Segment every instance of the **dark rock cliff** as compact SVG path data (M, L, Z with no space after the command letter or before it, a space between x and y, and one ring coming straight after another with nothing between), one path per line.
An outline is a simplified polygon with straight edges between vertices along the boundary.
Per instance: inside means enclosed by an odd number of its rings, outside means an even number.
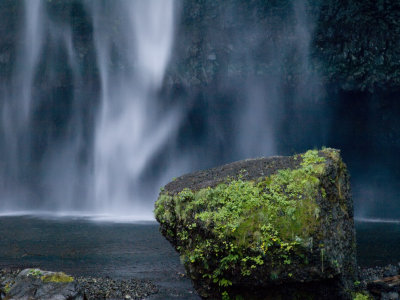
M355 1L322 1L320 12L314 37L313 51L322 64L322 71L328 82L338 83L343 88L349 90L368 90L372 92L376 89L398 89L400 85L400 2L389 0L359 0Z
M246 1L240 0L229 1L223 0L215 1L197 0L193 1L181 1L174 58L170 71L171 79L181 83L192 84L208 83L223 76L243 75L250 71L259 74L272 71L270 49L272 44L287 45L292 42L293 36L284 35L286 27L295 26L298 21L294 20L283 26L295 12L297 2L292 0L266 2L259 0ZM306 0L303 17L308 19L312 39L311 54L316 63L318 71L324 74L328 83L337 83L349 90L361 90L379 88L398 88L400 83L399 63L400 59L400 2L388 0L347 1L317 0ZM82 1L55 1L47 2L48 11L61 22L70 23L72 27L74 46L80 49L80 56L89 76L96 75L97 71L94 64L91 22L85 11L85 6ZM13 71L21 30L20 26L24 13L21 3L9 0L5 0L0 3L1 24L0 57L1 75L2 79L9 78ZM257 60L257 66L252 70L244 61L235 61L231 58L247 55L246 49L251 49L253 57ZM292 61L287 61L288 73L295 72L296 58L296 48L290 54ZM59 84L69 84L65 80L61 78Z
M176 50L179 58L172 67L174 80L193 85L206 84L219 79L223 76L245 76L250 72L259 75L276 71L272 62L277 57L271 57L271 48L278 46L283 52L285 47L291 49L284 61L284 78L291 83L295 83L300 70L299 65L302 58L297 45L293 45L293 37L287 27L295 27L297 22L306 21L311 35L310 60L315 72L324 77L324 82L347 90L360 91L367 90L371 92L383 89L398 89L400 85L399 63L400 59L400 2L388 0L375 1L371 0L361 1L305 0L303 12L298 12L305 21L294 18L299 1L262 1L258 0L248 1L210 1L198 0L196 1L182 1L182 13L179 25ZM245 56L249 48L258 66L250 66ZM241 57L239 61L231 59Z

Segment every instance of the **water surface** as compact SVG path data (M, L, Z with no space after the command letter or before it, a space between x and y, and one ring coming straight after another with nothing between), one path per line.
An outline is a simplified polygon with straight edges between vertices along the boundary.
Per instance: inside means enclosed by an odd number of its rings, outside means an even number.
M195 295L190 280L183 276L184 270L180 263L179 257L175 251L159 232L157 222L127 223L101 222L69 217L51 219L27 216L21 217L0 217L0 267L10 266L31 267L38 267L49 270L61 270L73 275L102 276L109 276L113 278L126 279L133 277L151 280L162 289L161 293L151 299L198 299Z
M365 267L382 266L389 264L396 264L400 262L400 221L367 220L359 221L355 222L356 230L357 248L358 264Z
M123 223L87 220L83 218L60 217L56 218L24 216L0 217L0 266L38 267L50 270L61 270L74 275L107 276L114 278L126 279L133 277L151 280L161 287L161 293L151 299L198 299L191 285L190 280L183 276L184 270L180 263L179 257L172 247L159 233L159 225L155 222L129 223ZM400 262L400 223L364 222L356 222L358 263L363 267L378 266Z

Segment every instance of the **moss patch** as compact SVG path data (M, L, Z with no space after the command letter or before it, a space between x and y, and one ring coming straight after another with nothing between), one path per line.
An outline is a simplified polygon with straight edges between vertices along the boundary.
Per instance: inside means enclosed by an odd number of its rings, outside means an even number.
M52 282L53 283L67 283L75 281L73 280L75 279L71 276L64 274L66 273L60 272L56 272L58 273L53 273L46 275L44 275L40 277L43 282L46 283Z
M39 277L43 274L41 270L39 269L29 269L28 274L27 272L27 276Z
M175 244L187 269L196 269L196 273L220 287L221 294L227 295L225 288L231 286L234 275L239 272L245 277L258 272L260 266L268 265L271 279L292 277L291 271L282 274L282 269L289 270L293 260L300 261L304 264L308 263L303 250L313 248L313 235L319 226L320 209L316 199L326 197L325 190L320 186L319 176L325 172L325 162L328 157L322 157L317 150L311 150L296 158L301 160L299 169L285 169L266 177L251 181L242 180L241 176L236 179L229 179L213 188L204 188L197 191L186 189L173 196L163 191L155 205L155 217L164 227L164 235ZM334 156L328 148L324 153Z
M12 284L10 283L6 283L5 287L4 285L4 290L5 294L8 294L10 291L12 287Z

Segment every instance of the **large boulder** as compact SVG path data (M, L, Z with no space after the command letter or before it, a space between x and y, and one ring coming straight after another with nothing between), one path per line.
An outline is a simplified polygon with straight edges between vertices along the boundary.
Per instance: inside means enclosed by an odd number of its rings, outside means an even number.
M219 299L241 296L247 299L348 299L356 278L355 235L352 203L347 170L337 149L324 149L320 151L312 150L300 155L251 159L233 163L216 168L185 175L174 180L162 188L155 206L155 216L160 225L161 232L171 243L179 253L186 270L199 294L204 298Z

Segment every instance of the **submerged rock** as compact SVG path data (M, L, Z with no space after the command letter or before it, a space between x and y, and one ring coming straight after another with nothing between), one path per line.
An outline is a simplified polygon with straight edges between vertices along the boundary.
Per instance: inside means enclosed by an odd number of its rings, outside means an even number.
M38 299L61 300L65 299L72 300L84 300L83 294L74 278L62 272L51 272L38 269L25 269L18 274L13 282L6 286L5 291L6 293L4 298L5 300L18 299L26 299L33 300Z
M241 296L247 299L301 299L349 299L356 277L355 238L352 201L347 170L337 149L325 149L320 151L315 150L290 157L275 157L244 160L208 170L182 176L171 182L163 188L155 205L155 215L160 225L160 230L180 254L183 264L201 297L214 299Z

